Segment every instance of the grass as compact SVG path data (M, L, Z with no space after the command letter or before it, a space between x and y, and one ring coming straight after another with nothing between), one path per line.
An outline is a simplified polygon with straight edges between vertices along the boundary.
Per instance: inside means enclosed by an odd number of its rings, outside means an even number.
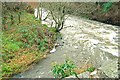
M36 21L34 15L29 13L23 12L22 11L21 18L21 23L18 23L18 20L17 13L14 12L14 24L11 25L10 19L8 17L7 22L7 30L3 31L2 40L2 55L3 63L1 64L2 74L1 72L0 77L5 78L7 78L11 77L15 74L17 74L26 70L29 69L31 65L39 61L44 58L44 55L46 55L46 50L50 50L52 47L55 40L56 33L54 32L54 28L48 28L47 25L43 24L42 24L38 21Z

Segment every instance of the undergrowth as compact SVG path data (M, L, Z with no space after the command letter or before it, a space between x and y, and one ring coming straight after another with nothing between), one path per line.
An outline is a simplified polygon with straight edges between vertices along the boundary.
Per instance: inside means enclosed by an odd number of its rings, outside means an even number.
M90 73L94 71L95 69L95 67L90 64L85 64L84 66L80 67L75 65L75 63L73 63L73 61L66 59L65 63L60 64L56 63L53 64L52 70L51 70L55 78L59 78L61 80L64 78L68 77L69 79L70 76L74 76L79 80L80 80L79 75L80 74L81 74L87 71L88 72ZM90 77L90 76L89 75L89 77Z
M61 64L54 64L52 69L53 75L56 77L54 78L58 78L62 79L71 75L75 75L78 79L77 73L73 70L76 68L75 64L71 61L66 60L65 63Z
M7 30L3 31L2 40L2 55L3 63L1 64L2 74L0 74L0 77L7 78L7 77L11 77L15 74L19 73L28 69L29 69L31 64L35 63L44 58L43 56L46 55L45 51L51 49L55 40L56 33L53 31L56 29L47 27L47 25L39 23L39 21L36 21L34 15L29 13L23 12L21 15L21 23L18 23L17 20L17 13L14 13L15 19L13 20L16 20L14 24L11 25L9 17L7 20L7 26L8 26Z

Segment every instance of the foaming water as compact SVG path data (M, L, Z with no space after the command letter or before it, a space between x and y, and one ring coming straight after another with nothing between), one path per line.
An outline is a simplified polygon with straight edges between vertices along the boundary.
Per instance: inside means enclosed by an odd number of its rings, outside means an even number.
M91 64L96 68L98 68L111 78L119 77L117 72L118 68L118 64L117 64L119 56L118 53L118 47L120 42L118 42L118 37L119 39L118 32L119 27L98 22L85 19L74 16L69 15L69 16L65 22L64 27L64 28L60 31L62 36L62 40L59 40L58 43L64 42L63 46L56 48L56 52L48 55L48 58L38 63L33 69L21 74L26 78L31 78L29 77L36 78L40 77L43 78L49 78L53 77L51 70L52 66L51 67L51 63L55 62L59 63L63 63L66 58L66 56L73 60L78 67L82 67L87 61L90 65ZM47 24L50 28L52 23L53 23L53 27L55 25L53 20L49 17L44 21L42 21L43 24ZM46 16L48 12L45 12L49 10L43 10L43 14L44 18ZM32 73L34 74L31 74Z

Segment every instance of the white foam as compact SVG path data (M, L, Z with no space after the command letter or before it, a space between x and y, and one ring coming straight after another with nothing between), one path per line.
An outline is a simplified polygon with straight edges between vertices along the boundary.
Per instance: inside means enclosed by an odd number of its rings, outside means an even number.
M112 54L113 56L120 57L117 49L112 49L106 48L108 49L104 48L99 48L104 51Z
M101 41L93 39L89 39L89 41L93 44L97 44Z

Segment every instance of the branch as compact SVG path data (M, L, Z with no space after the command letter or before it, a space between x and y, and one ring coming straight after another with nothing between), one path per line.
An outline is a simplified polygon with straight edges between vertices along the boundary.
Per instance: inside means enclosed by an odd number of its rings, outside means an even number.
M54 16L52 11L50 10L52 17L56 24L58 24L58 23Z
M47 19L50 13L50 11L45 18L42 20L45 21Z

